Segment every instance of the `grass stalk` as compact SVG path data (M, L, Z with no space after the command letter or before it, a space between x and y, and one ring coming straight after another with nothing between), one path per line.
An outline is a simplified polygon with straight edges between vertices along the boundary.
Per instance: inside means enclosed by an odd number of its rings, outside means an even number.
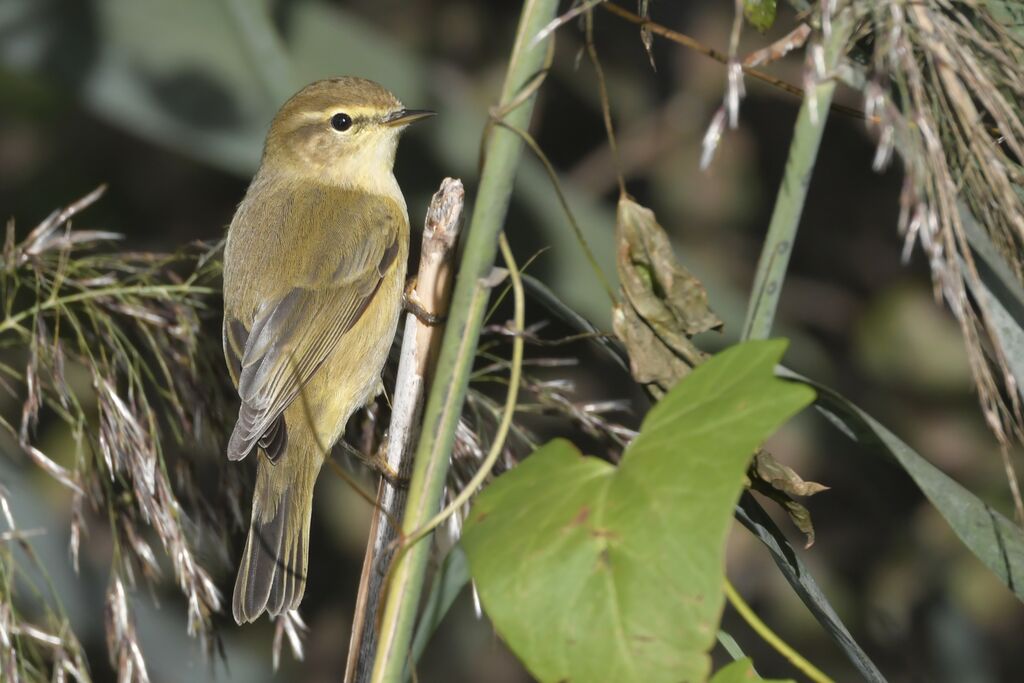
M785 169L758 264L742 335L742 339L764 339L770 335L772 326L816 159L827 120L836 84L834 73L851 28L851 19L845 11L833 21L831 32L824 45L824 58L825 78L806 94L798 115Z
M746 603L727 579L724 583L725 594L732 606L757 634L814 683L834 683L831 678L826 675L787 644L759 618L750 606Z
M497 243L508 208L515 174L522 151L522 141L514 132L493 125L485 142L485 162L456 283L451 309L435 375L443 380L433 383L427 404L403 524L403 533L409 534L430 520L439 509L457 425L466 393L490 286L489 277L497 251ZM412 545L396 561L381 617L377 652L371 680L380 683L398 683L407 662L418 604L422 592L430 545L429 536ZM528 127L533 109L534 95L522 99L515 108L505 109L545 64L546 44L531 45L534 38L555 16L558 0L525 0L499 104L508 123L520 128Z

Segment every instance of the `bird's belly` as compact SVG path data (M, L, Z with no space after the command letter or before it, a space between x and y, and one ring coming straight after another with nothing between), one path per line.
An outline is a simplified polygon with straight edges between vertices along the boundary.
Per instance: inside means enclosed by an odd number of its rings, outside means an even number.
M327 454L343 433L349 416L377 395L380 385L380 373L386 361L395 335L400 308L404 268L396 268L385 279L373 300L359 320L344 336L335 350L323 363L304 388L304 396L299 396L286 411L285 419L289 429L314 427L319 445Z

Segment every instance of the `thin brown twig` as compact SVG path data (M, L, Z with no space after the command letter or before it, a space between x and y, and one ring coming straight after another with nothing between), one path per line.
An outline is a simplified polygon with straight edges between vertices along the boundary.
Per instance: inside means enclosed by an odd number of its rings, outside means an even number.
M536 156L548 174L554 190L588 262L612 303L616 302L615 292L600 266L584 235L581 227L575 217L569 205L556 171L553 165L530 133L501 119L492 122L492 125L506 129L518 135Z
M644 18L611 2L607 2L600 5L605 10L631 23L647 29L652 33L712 59L724 65L729 65L729 56L725 53L708 46L685 34L676 31L649 19ZM745 74L801 99L806 95L803 89L755 68L740 65ZM864 111L834 103L830 106L832 111L859 119L865 119Z
M382 477L378 488L376 512L372 521L356 604L345 676L345 682L368 680L374 663L377 641L377 616L395 543L400 531L394 520L402 519L407 497L407 490ZM400 480L409 478L425 396L442 337L443 325L429 325L410 312L407 316L385 453L386 467L397 474ZM464 206L464 191L461 181L447 178L434 196L427 213L416 285L411 293L413 303L429 315L444 316L447 312L454 272L452 263Z
M593 11L587 11L585 19L585 40L587 53L597 76L603 119L613 160L620 196L624 196L627 194L620 156L614 130L611 114L610 103L605 76L597 52L593 37Z

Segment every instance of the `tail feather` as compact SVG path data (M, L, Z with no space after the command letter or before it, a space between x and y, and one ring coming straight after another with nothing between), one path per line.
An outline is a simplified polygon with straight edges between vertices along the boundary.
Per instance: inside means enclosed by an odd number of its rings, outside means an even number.
M309 520L308 513L301 533L297 533L287 540L287 545L281 549L283 561L278 568L278 574L271 588L267 609L270 614L275 616L285 611L298 607L304 592L308 558L305 541L308 536Z
M268 473L261 471L257 479L250 528L239 569L233 596L233 615L238 624L255 621L264 610L273 616L298 607L304 592L306 579L308 539L310 521L312 486L298 486L291 481L272 498ZM274 476L285 474L275 466L261 461L259 468L275 468ZM269 516L263 507L269 504L273 505L273 512Z

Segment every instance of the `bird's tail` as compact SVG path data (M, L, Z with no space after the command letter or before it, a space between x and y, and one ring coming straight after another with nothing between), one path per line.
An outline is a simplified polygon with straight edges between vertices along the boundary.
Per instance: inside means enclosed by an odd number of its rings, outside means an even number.
M256 487L254 493L250 528L237 575L232 604L234 618L239 624L256 620L265 609L272 617L298 607L304 593L308 560L308 545L313 489L322 459L316 452L298 452L302 446L293 439L282 458L274 464L260 452Z

